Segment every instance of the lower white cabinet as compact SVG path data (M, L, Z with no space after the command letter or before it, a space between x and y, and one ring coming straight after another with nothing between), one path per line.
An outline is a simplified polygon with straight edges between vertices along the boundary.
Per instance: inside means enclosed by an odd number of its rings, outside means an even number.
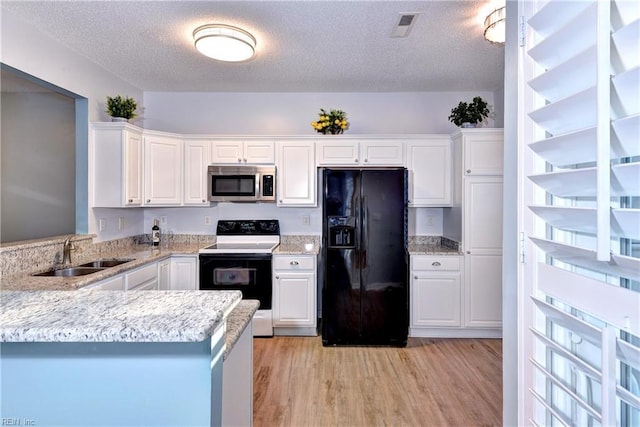
M124 276L125 275L122 274L106 279L92 285L87 286L86 289L97 290L116 290L120 291L124 290Z
M152 263L131 271L124 274L125 290L158 290L158 270L157 263Z
M317 263L315 255L273 255L273 313L274 335L306 335L313 336L317 334L316 296L317 292L316 281Z
M418 329L424 327L461 327L461 256L411 256L411 276L410 283L411 289L410 326L415 335L419 336Z
M502 328L502 255L472 255L465 256L465 325L469 327L484 328Z
M501 256L487 255L468 256L448 255L443 256L429 255L410 255L410 337L497 338L501 336Z
M197 255L173 255L170 260L170 290L196 290L199 288L198 283L197 260L198 261Z
M170 290L170 260L166 259L158 262L157 265L158 287L159 290Z

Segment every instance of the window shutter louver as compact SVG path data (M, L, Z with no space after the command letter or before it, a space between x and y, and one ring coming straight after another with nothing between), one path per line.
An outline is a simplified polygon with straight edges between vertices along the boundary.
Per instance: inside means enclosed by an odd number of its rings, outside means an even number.
M529 249L521 277L524 292L521 301L529 307L518 333L525 337L520 362L524 366L520 391L525 397L520 409L520 420L535 425L640 425L640 225L640 2L633 0L614 1L600 0L580 1L550 0L546 2L520 1L527 27L527 44L520 56L521 93L525 100L520 122L523 129L523 197L522 224Z

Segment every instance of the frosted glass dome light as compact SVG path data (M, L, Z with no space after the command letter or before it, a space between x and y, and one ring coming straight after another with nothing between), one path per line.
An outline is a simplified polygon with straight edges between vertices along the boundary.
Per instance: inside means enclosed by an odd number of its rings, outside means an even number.
M201 53L206 56L217 60L231 62L238 62L245 61L253 57L255 53L256 41L254 37L246 31L236 27L220 24L208 24L195 29L193 33L195 47Z

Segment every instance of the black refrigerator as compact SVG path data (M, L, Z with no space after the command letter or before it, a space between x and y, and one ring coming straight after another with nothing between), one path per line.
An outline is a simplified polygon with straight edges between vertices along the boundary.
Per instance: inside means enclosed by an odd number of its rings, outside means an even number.
M408 264L407 241L407 173L405 168L359 169L321 168L323 184L323 244L322 337L324 346L355 345L392 346L406 346L408 333Z

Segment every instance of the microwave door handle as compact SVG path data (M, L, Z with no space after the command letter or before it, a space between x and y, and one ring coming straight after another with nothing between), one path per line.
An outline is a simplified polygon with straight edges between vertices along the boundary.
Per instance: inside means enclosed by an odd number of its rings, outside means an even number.
M255 176L255 193L254 193L256 198L261 198L260 187L260 173L256 173Z

